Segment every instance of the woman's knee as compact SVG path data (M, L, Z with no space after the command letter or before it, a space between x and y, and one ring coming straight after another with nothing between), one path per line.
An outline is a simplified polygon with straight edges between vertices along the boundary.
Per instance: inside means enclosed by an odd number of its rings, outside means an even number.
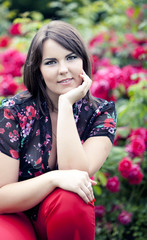
M36 240L34 230L31 224L27 218L23 213L18 213L16 214L8 214L0 215L0 233L1 239L10 240Z
M42 207L44 217L47 218L55 217L56 219L59 218L63 223L63 219L65 221L70 221L68 222L74 221L78 219L84 221L84 220L88 221L94 220L94 205L85 203L81 197L80 197L75 193L61 189L58 188L51 194L46 198L43 204L43 209ZM64 215L64 219L63 217Z
M67 191L60 189L56 189L53 193L48 196L43 202L40 207L38 218L38 222L41 227L40 232L43 228L43 231L52 239L66 239L78 239L73 237L77 232L80 237L79 239L92 240L94 235L95 222L94 211L94 204L89 205L84 202L78 195L72 192Z

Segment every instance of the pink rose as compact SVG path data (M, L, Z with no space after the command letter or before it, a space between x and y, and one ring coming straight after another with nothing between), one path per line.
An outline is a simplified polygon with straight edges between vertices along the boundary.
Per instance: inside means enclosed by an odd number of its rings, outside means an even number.
M19 23L15 23L17 24L12 24L9 30L10 34L15 35L21 35L21 24Z
M126 146L126 151L130 153L135 156L139 156L143 154L145 152L146 148L145 142L144 139L143 139L140 137L137 138L132 140L131 143Z
M117 176L116 176L109 178L107 181L106 188L111 192L118 192L120 188L120 184L119 180Z
M94 81L91 86L91 94L95 97L99 98L108 99L109 89L109 83L104 79L99 80L101 81Z
M128 211L123 210L119 215L118 217L118 221L122 224L125 225L129 224L132 220L132 213L126 212Z
M127 178L132 167L132 162L129 158L125 157L119 162L118 169L123 177L126 178Z
M100 33L100 34L93 38L89 43L89 47L92 48L99 44L101 44L104 40L104 36L105 34L104 33Z
M26 55L14 49L9 49L5 51L1 54L1 59L2 69L1 73L7 75L5 74L9 75L7 74L14 76L12 77L20 76L22 75L21 68L24 64L25 63Z
M133 50L132 55L132 56L134 59L138 59L138 60L147 58L147 49L142 46L138 46Z
M126 12L127 16L130 18L132 18L135 12L135 9L131 7L127 9Z
M0 47L3 48L7 47L8 46L10 42L10 38L7 36L3 36L1 37L0 38Z
M143 141L144 139L146 143L147 141L147 129L142 127L139 128L131 130L131 132L129 137L131 138L129 139L133 139L132 140L138 137L143 139Z
M104 206L102 205L98 205L96 206L95 207L95 216L99 218L102 218L105 214L106 210Z
M0 90L1 95L4 96L14 95L16 92L18 88L18 84L14 81L14 78L10 75L7 75L3 76L0 86L1 89Z
M141 184L139 183L141 182L143 177L143 173L142 173L140 168L139 165L135 164L133 165L132 166L128 175L128 179L129 183L133 185L137 184Z

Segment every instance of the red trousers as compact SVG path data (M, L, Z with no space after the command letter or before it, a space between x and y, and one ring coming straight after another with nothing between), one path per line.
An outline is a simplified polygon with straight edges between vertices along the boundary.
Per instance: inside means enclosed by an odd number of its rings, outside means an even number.
M37 221L32 223L23 213L11 214L0 215L0 239L3 240L60 240L94 240L95 232L95 225L94 204L86 204L77 194L67 191L60 189L56 189L42 202L39 209Z

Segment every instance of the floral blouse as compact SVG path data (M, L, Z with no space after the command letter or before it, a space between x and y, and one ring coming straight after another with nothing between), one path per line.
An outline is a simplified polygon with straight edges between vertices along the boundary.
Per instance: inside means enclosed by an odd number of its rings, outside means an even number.
M29 98L24 97L27 91L25 91L8 99L4 99L1 104L0 109L0 151L3 153L20 161L19 181L35 177L51 170L49 163L49 158L52 147L52 129L50 116L48 107L45 101L42 102L42 107L44 114L42 112L38 107L37 100L30 96ZM98 136L108 136L113 144L116 128L116 115L115 106L114 102L107 102L106 100L100 99L94 100L94 103L89 103L86 99L82 99L74 104L73 107L74 118L76 123L78 132L82 143L86 141L89 137Z

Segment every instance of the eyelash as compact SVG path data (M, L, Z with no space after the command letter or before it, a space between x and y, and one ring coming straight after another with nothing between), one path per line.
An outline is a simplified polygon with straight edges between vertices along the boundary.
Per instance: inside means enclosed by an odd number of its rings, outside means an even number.
M77 59L77 56L75 55L70 55L72 56L68 56L66 59L70 61L75 60L73 59ZM47 62L46 61L45 65L51 65L56 64L56 61L53 60L52 62L52 60Z
M68 57L67 56L67 60L73 60L77 58L77 56L76 55L72 55Z
M56 61L49 61L44 64L46 65L51 65L56 63Z

